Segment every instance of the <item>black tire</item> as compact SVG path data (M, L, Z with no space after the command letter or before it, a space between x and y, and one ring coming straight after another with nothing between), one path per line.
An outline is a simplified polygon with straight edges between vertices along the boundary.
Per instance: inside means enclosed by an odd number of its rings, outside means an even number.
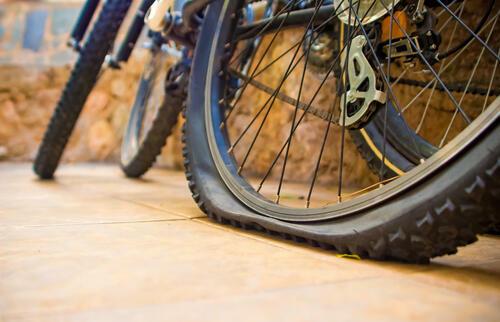
M500 235L500 228L498 227L494 227L490 228L486 233L488 234L495 235Z
M410 128L403 118L398 114L394 108L387 109L387 126L384 128L384 108L380 108L372 121L361 130L351 130L350 134L355 144L371 170L382 178L386 179L401 175L417 166L421 163L422 159L426 159L434 154L438 149L414 132L406 130ZM478 10L477 14L485 15L481 20L484 24L485 20L494 10L495 1L489 1L488 4ZM446 86L457 89L462 95L465 87L466 92L482 95L485 95L485 90L470 88L467 86L453 86L453 83ZM418 88L423 88L425 83L414 80L405 79L401 81L407 86ZM439 8L440 4L434 3L429 5L429 9L435 8ZM441 86L433 87L439 91L444 91ZM494 96L498 96L498 90L493 88ZM384 131L387 136L387 140L383 143ZM381 166L383 157L386 162L385 166ZM455 52L461 45L448 52ZM443 1L448 6L454 3ZM384 157L381 156L384 149L386 153ZM414 152L416 149L420 150L418 154ZM488 89L487 93L493 94ZM476 26L474 29L479 30Z
M372 121L362 129L356 130L350 130L349 133L360 154L367 163L368 167L374 174L379 176L384 179L388 179L403 174L411 169L415 166L403 156L390 144L383 145L383 136L378 130L373 121ZM383 153L385 147L385 158L384 160Z
M409 171L419 164L417 161L409 157L401 148L403 141L409 145L416 142L421 150L426 151L426 158L430 157L435 152L422 138L415 134L411 138L407 137L402 139L397 137L395 133L406 132L400 128L406 126L403 119L398 116L394 109L390 108L388 111L388 124L386 132L387 139L384 145L384 132L383 125L385 108L380 108L374 117L364 128L355 130L350 130L349 133L360 154L365 160L368 166L373 173L379 176L383 179L389 179L396 176L400 176ZM381 165L384 161L384 166Z
M372 120L362 129L349 131L350 136L373 173L384 179L388 179L399 175L400 176L409 171L421 162L408 147L417 146L426 160L438 150L417 134L407 131L408 126L403 118L399 116L395 109L391 107L387 112L387 117L388 123L385 129L387 138L384 145L384 128L385 108L379 109ZM386 164L382 167L383 160ZM406 135L399 135L403 133Z
M164 76L161 72L165 70L164 66L146 66L145 68L152 67L153 69L150 74L146 69L143 74L140 81L137 95L130 116L122 145L121 154L121 167L126 176L132 178L138 178L148 171L153 165L157 157L160 153L169 135L171 134L177 123L178 117L184 105L186 97L186 89L189 71L185 64L184 62L174 65ZM145 109L152 107L149 102L150 96L154 83L157 78L153 76L156 72L161 74L157 75L162 79L166 78L164 86L164 94L160 105L155 112L151 124L143 135L140 134L144 126L143 122ZM153 56L151 60L153 65L157 55L165 55L159 50L152 51Z
M183 141L186 175L194 199L201 210L218 222L248 229L254 229L298 241L306 241L313 245L334 249L342 253L354 253L364 257L379 259L394 259L411 262L427 262L432 257L455 253L458 247L474 242L477 234L486 230L489 225L500 222L497 206L500 198L500 129L498 120L499 103L498 99L489 109L489 113L474 122L474 126L454 140L456 144L435 154L422 167L422 178L416 171L388 184L388 188L394 188L400 183L408 183L407 187L382 200L371 199L369 207L354 209L350 215L307 221L277 219L272 212L264 212L242 200L238 191L231 188L227 182L228 178L221 172L208 133L209 124L206 111L218 99L209 95L197 95L206 92L211 88L217 88L218 69L222 63L216 59L224 49L224 40L217 43L216 34L223 40L232 21L231 10L236 3L221 0L213 3L208 9L195 54L189 92ZM209 70L213 70L214 75L210 75Z
M131 4L131 0L107 0L104 5L82 49L71 73L69 79L57 104L39 148L34 164L34 172L42 179L52 179L61 158L62 154L87 98L96 82L106 56L110 50L122 23Z

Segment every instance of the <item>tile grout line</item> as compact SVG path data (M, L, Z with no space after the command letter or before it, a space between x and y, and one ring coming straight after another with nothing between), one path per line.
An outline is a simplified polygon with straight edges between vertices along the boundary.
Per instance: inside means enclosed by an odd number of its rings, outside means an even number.
M181 217L178 219L163 219L153 220L131 221L102 222L90 223L68 223L48 225L29 225L23 227L39 227L62 226L85 225L114 224L129 223L129 224L136 223L179 221L189 220L228 232L228 233L269 245L296 253L302 254L328 262L335 262L336 257L329 256L331 254L336 254L336 252L328 251L330 254L324 254L324 251L317 249L311 248L302 244L298 243L289 244L290 242L283 240L277 240L271 237L261 236L258 232L254 235L252 232L248 232L234 228L229 228L214 222L207 221L199 219L208 218L204 215L195 217L190 217L178 212L136 201L132 200L123 199L114 195L91 190L93 195L97 195L106 196L113 199L142 206L148 208ZM430 270L435 270L435 267L428 266L408 273L409 274L418 274ZM70 184L59 182L59 184L67 188L76 186ZM70 189L80 194L84 190L76 189ZM487 236L493 239L498 239L493 237ZM363 264L367 266L366 260ZM382 269L387 270L383 266ZM324 258L326 255L329 258Z
M232 229L238 230L238 228L227 228L215 222L210 222L211 219L205 216L202 219L206 218L210 221L201 220L198 218L193 218L192 221L218 229L238 236L243 238L252 240L284 250L299 254L308 256L309 257L323 262L332 263L342 263L346 260L365 266L375 264L385 263L383 262L377 262L370 259L360 260L340 258L336 256L341 254L334 250L324 250L305 244L296 243L288 244L289 240L277 240L270 238L269 240L265 239L266 235L262 236L259 235L253 236L252 231L248 232L244 231L232 231ZM420 265L412 269L414 270L405 274L416 274L435 269L431 267L423 265ZM385 272L387 268L378 265L377 269L381 269ZM409 264L403 263L400 265L416 265L414 264ZM256 230L255 233L260 234Z
M317 258L318 254L322 254L322 251L318 249L306 249L302 248L306 245L297 244L295 245L287 245L289 244L280 245L277 243L285 243L285 241L277 241L272 239L268 240L261 238L263 236L253 236L251 232L246 233L244 232L234 231L214 222L208 222L199 218L193 218L192 221L207 226L238 236L245 239L248 239L270 246L296 253L307 255L316 259L328 262L331 261L327 259ZM336 255L339 253L331 250L331 254ZM203 219L206 218L209 220L212 220L204 215ZM312 251L315 254L311 254Z
M231 234L255 241L281 249L305 255L312 258L327 262L333 262L337 263L336 259L339 259L335 256L341 254L336 251L330 250L326 251L321 249L309 248L313 246L304 245L299 243L295 243L291 245L287 244L288 241L284 240L276 240L271 237L267 238L268 236L253 235L252 232L240 231L240 229L231 227L226 227L223 225L216 222L212 222L211 219L204 214L202 216L190 217L176 211L168 210L164 208L145 203L139 201L123 199L113 196L113 198L123 201L132 203L153 209L180 216L187 220L195 222L221 230ZM437 268L429 266L420 266L413 271L406 274L420 274L420 273L432 270L436 270ZM328 256L330 253L336 257L334 258L318 258L322 255ZM358 264L368 265L367 260L362 261ZM380 267L385 271L388 269ZM324 254L324 252L328 252L328 254ZM206 220L199 220L201 219L208 219ZM283 243L285 245L278 245Z
M202 213L202 215L193 217L187 216L184 214L180 212L173 210L167 210L164 208L152 205L138 201L133 200L123 199L119 197L112 196L112 198L122 201L130 203L152 209L164 212L173 215L179 216L189 220L194 219L207 218L205 214ZM199 210L198 208L195 209Z
M36 228L47 228L63 226L80 226L101 225L124 224L144 223L165 222L169 222L186 221L189 219L183 218L173 218L171 219L156 219L148 220L114 221L93 222L71 223L60 223L50 224L28 225L12 225L4 226L4 228L13 227Z

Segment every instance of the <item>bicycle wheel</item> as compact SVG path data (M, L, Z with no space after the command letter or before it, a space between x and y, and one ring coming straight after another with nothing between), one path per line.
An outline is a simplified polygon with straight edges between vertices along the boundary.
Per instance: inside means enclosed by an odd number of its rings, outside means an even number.
M200 208L217 221L241 227L257 229L344 252L372 258L424 262L435 256L454 253L458 247L476 241L476 235L499 221L498 213L500 157L499 100L494 94L498 78L498 34L495 30L499 7L494 7L487 16L455 14L455 10L439 1L426 1L426 12L444 16L457 24L461 38L453 38L452 29L430 23L431 29L419 34L424 23L402 17L414 14L400 1L361 1L359 6L353 1L308 1L305 6L294 6L299 1L289 1L277 8L273 17L247 26L240 19L244 1L214 1L208 9L195 54L186 115L184 156L189 185ZM408 162L412 153L417 159L408 170L389 180L381 176L369 177L357 170L362 164L346 133L348 129L368 129L382 114L383 128L371 140L381 139L382 160L395 145L388 143L387 128L392 109L404 120L402 132L395 132L395 136L409 138L412 150L407 155L397 151ZM340 49L330 60L327 72L318 77L316 68L309 68L315 42L311 34L320 34L334 18L341 20ZM254 37L264 37L247 75L240 72L235 62L243 42ZM465 77L464 84L485 85L487 95L456 98L453 92L458 75ZM408 81L398 83L406 67L427 92L425 97L406 88ZM446 58L450 60L465 53L470 61L483 61L473 68L465 61L445 75ZM426 106L432 106L433 115L426 115L428 123L417 131L420 118L412 118L410 112L424 114ZM236 100L227 94L234 92L234 77L244 80ZM412 101L420 101L420 107L401 110ZM439 88L439 97L431 95L432 87ZM480 81L470 74L481 69ZM442 45L448 39L452 44L447 51ZM419 37L427 36L427 46ZM436 53L444 54L437 60Z
M411 99L404 102L401 112L409 114L413 117L412 124L407 124L404 118L399 116L396 108L387 109L387 113L380 110L372 123L367 125L362 130L350 131L350 135L361 153L368 163L371 170L379 176L387 179L399 175L410 170L437 151L442 143L433 143L425 138L426 134L423 128L427 125L425 121L435 111L435 107L430 103L431 99L441 100L446 97L445 89L436 82L430 85L417 78L405 76L396 81L400 89L408 91L414 91L418 95L427 96L424 108L422 100ZM458 55L443 59L438 71L446 77L448 73L452 73L455 62L464 56L465 50L456 45L459 39L452 39L457 36L459 22L446 15L444 8L439 8L435 2L431 9L438 20L436 24L437 29L451 28L452 36L443 38L441 47L447 51L462 49ZM487 21L482 19L492 16L492 12L495 1L489 1L483 6L478 6L472 10L475 2L460 1L442 1L448 4L450 9L460 17L465 16L472 13L478 17L473 24L476 30L482 32L493 44L496 40L489 35L493 30L491 24L494 20ZM469 81L460 80L448 83L448 90L462 99L477 96L488 100L488 96L497 97L500 93L497 88L474 82L471 76ZM419 148L421 155L414 153L416 144ZM460 41L462 45L470 46L469 41ZM416 110L422 115L415 115L415 111L407 111L410 109ZM409 71L408 67L402 71ZM382 159L386 161L382 166ZM381 152L386 149L386 153ZM409 126L412 130L408 131Z
M131 0L107 0L104 4L88 37L81 51L55 109L37 153L34 163L34 172L42 179L48 179L52 178L60 161L62 154L86 100L96 81L102 65L114 41L120 26L131 4Z
M189 65L184 58L173 65L174 58L157 46L152 44L139 84L135 101L131 111L121 148L121 168L128 177L136 178L141 176L151 168L165 143L177 123L178 117L184 105L186 97L187 83L189 72ZM178 58L182 57L182 53L178 52ZM167 69L169 63L174 66Z

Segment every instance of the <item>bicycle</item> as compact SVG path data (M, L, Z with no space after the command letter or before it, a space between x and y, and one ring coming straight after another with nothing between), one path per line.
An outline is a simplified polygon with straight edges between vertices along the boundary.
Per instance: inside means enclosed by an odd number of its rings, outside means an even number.
M222 223L257 230L322 247L370 258L425 262L436 256L455 253L458 247L474 242L477 234L498 223L500 148L498 81L498 4L492 0L482 7L463 1L426 0L410 1L275 1L273 16L247 24L242 17L247 1L210 1L200 30L192 65L184 132L186 176L195 201L208 216ZM358 164L347 139L348 131L353 133L355 142L375 174L375 179L350 177ZM246 44L257 38L263 39L259 49L252 52L252 67L244 74L237 60L245 51ZM288 169L294 161L307 168L307 176L299 176L301 168ZM330 48L332 55L325 55L321 48ZM321 128L318 136L309 134Z
M195 0L182 8L181 19L169 19L161 9L164 1L159 0L150 8L151 29L161 33L163 39L183 42L183 31L195 32L193 62L181 75L189 75L183 134L185 172L195 203L211 218L221 223L260 231L320 247L377 259L394 259L412 262L428 262L432 257L455 253L458 247L475 242L477 234L499 223L498 207L500 172L498 114L498 34L496 24L499 13L498 4L492 0L485 6L459 0L401 0L269 1L272 14L248 20L249 13L263 1ZM366 164L374 176L353 177L357 168Z
M65 147L86 101L104 68L120 69L123 64L127 62L144 27L144 16L155 0L145 0L141 1L129 26L125 36L115 56L111 53L116 37L126 15L132 4L132 0L108 0L103 3L90 32L89 27L99 8L100 0L87 0L84 4L72 32L68 45L76 51L79 55L49 123L34 162L34 171L42 179L52 179L58 165ZM125 137L129 142L136 136L140 136L140 141L136 139L134 148L122 152L121 165L125 174L130 177L138 177L147 171L152 165L156 157L175 124L178 111L174 109L179 105L174 102L176 97L166 97L157 111L152 117L152 121L156 121L157 125L149 130L139 131L142 127L138 121L135 126L136 134ZM133 109L132 118L137 121L138 111L150 102L154 97L147 92L153 84L147 77L147 69L142 75ZM149 51L154 59L149 61L159 63L157 58L161 52L161 48L157 47L159 35L150 32L147 37L151 39ZM161 74L159 69L155 74ZM150 147L161 146L155 149ZM162 67L157 64L156 68Z

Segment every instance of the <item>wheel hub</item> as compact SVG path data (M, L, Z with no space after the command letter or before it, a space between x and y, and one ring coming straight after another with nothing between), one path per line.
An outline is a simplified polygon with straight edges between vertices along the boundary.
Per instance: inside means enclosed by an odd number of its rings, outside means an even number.
M327 73L331 66L335 61L340 51L340 29L339 22L337 20L328 26L318 34L317 32L309 31L307 39L303 44L303 50L307 55L308 65L313 72L321 78ZM338 60L330 74L331 77L335 76L338 77L340 73L340 64ZM308 47L310 44L309 53L308 51Z

